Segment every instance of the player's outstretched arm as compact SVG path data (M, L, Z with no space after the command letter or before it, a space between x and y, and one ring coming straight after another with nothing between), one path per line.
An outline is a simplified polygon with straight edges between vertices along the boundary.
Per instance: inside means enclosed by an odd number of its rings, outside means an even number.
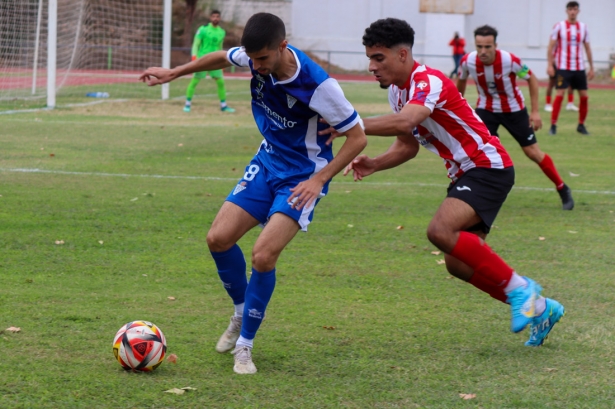
M425 106L411 103L405 106L399 113L379 116L364 119L365 131L366 135L387 136L394 136L411 134L415 127L429 117L431 110Z
M174 80L179 77L197 72L221 69L231 66L231 63L227 60L226 51L218 51L207 54L201 58L183 65L171 69L167 69L159 67L151 67L144 71L139 78L140 81L145 82L150 86L163 84Z
M467 79L463 79L457 78L456 86L461 95L464 96L467 84Z
M539 86L538 81L533 73L532 73L528 79L529 86L530 100L530 113L529 117L530 121L530 125L534 130L538 130L542 128L542 122L539 111L539 106L538 102L539 94Z
M594 74L593 59L591 48L589 42L585 42L584 45L585 50L590 69L587 75L588 80L592 80L594 78Z
M547 74L552 78L555 74L555 70L553 66L554 62L554 58L553 51L557 40L555 40L551 38L548 45L547 54Z
M292 207L300 210L304 207L309 205L318 198L325 183L342 170L356 157L360 154L367 144L367 139L363 130L360 124L357 124L353 127L345 132L346 140L332 161L331 161L321 170L308 180L300 183L295 187L290 189L292 193L288 200Z
M374 158L370 158L365 155L362 155L354 159L346 168L344 172L345 177L351 170L353 173L353 177L355 181L361 180L365 177L382 170L393 168L415 157L419 150L419 142L411 135L406 135L402 136L398 136L394 142L386 152Z

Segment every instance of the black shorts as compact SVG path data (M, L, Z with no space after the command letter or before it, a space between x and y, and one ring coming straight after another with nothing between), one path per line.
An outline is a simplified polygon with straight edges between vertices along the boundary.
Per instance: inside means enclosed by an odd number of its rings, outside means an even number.
M587 90L587 79L585 71L557 70L556 73L556 89L567 89L568 87L572 87L572 89L581 90Z
M520 111L508 113L496 113L483 109L477 108L476 112L488 128L491 134L499 137L497 130L501 124L517 141L521 147L526 147L538 143L533 129L530 125L529 116L526 108Z
M498 213L514 184L515 173L513 167L502 169L480 168L471 169L465 173L455 182L450 184L447 190L447 197L452 197L463 201L472 207L482 221L476 225L467 229L467 231L475 231L479 230L488 234L493 223Z

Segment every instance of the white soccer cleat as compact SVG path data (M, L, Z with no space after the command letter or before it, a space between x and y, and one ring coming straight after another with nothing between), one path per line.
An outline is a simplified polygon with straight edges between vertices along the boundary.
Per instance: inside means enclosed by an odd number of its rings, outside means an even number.
M251 353L251 348L245 346L241 346L236 348L231 352L234 356L234 372L238 374L253 374L257 372L257 369L254 364L252 360Z
M553 110L553 108L551 104L546 104L544 108L545 111L548 112L552 112Z
M579 109L578 107L573 104L575 103L569 102L566 106L566 110L573 111L579 111Z
M222 335L219 340L215 348L217 352L221 353L225 353L230 351L234 349L237 341L240 335L241 328L242 322L242 317L232 316L228 327Z

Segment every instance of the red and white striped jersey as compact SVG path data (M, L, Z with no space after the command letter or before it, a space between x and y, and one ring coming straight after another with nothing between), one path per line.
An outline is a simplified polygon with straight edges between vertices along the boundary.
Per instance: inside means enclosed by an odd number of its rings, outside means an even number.
M503 169L513 165L512 161L497 137L491 135L487 127L461 95L452 81L441 72L415 62L411 75L401 89L393 84L389 88L389 102L394 112L399 113L406 104L418 104L430 109L431 115L412 131L419 144L443 158L450 180L456 181L465 172L474 167Z
M554 61L557 69L563 70L580 71L585 70L585 65L583 51L583 45L590 42L589 37L589 33L586 24L579 22L572 24L566 20L557 23L553 28L551 35L551 39L556 41L556 48Z
M485 65L481 62L476 51L471 52L463 57L458 70L458 78L464 80L471 76L477 84L478 94L477 108L499 113L503 112L507 113L520 111L525 108L523 95L516 84L516 76L528 80L532 74L531 70L516 56L506 51L496 49L496 56L492 65Z

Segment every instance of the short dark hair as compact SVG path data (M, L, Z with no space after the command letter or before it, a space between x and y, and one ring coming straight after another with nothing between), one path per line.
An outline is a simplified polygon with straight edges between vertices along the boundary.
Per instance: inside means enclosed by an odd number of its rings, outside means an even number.
M245 48L246 52L256 52L266 48L271 50L276 48L285 38L286 34L284 22L278 17L269 13L256 13L250 17L245 26L241 39L241 45Z
M221 15L221 12L219 10L215 9L214 9L210 12L210 16L216 14Z
M497 38L498 33L497 30L493 27L488 25L484 25L475 29L474 34L475 38L477 36L493 36L494 38L494 42Z
M415 32L412 28L406 21L394 18L388 18L384 19L380 19L374 22L366 29L362 39L363 45L368 47L379 46L390 48L400 45L408 45L412 48L414 41L414 36Z
M566 8L579 8L579 3L576 1L571 1L567 3Z

